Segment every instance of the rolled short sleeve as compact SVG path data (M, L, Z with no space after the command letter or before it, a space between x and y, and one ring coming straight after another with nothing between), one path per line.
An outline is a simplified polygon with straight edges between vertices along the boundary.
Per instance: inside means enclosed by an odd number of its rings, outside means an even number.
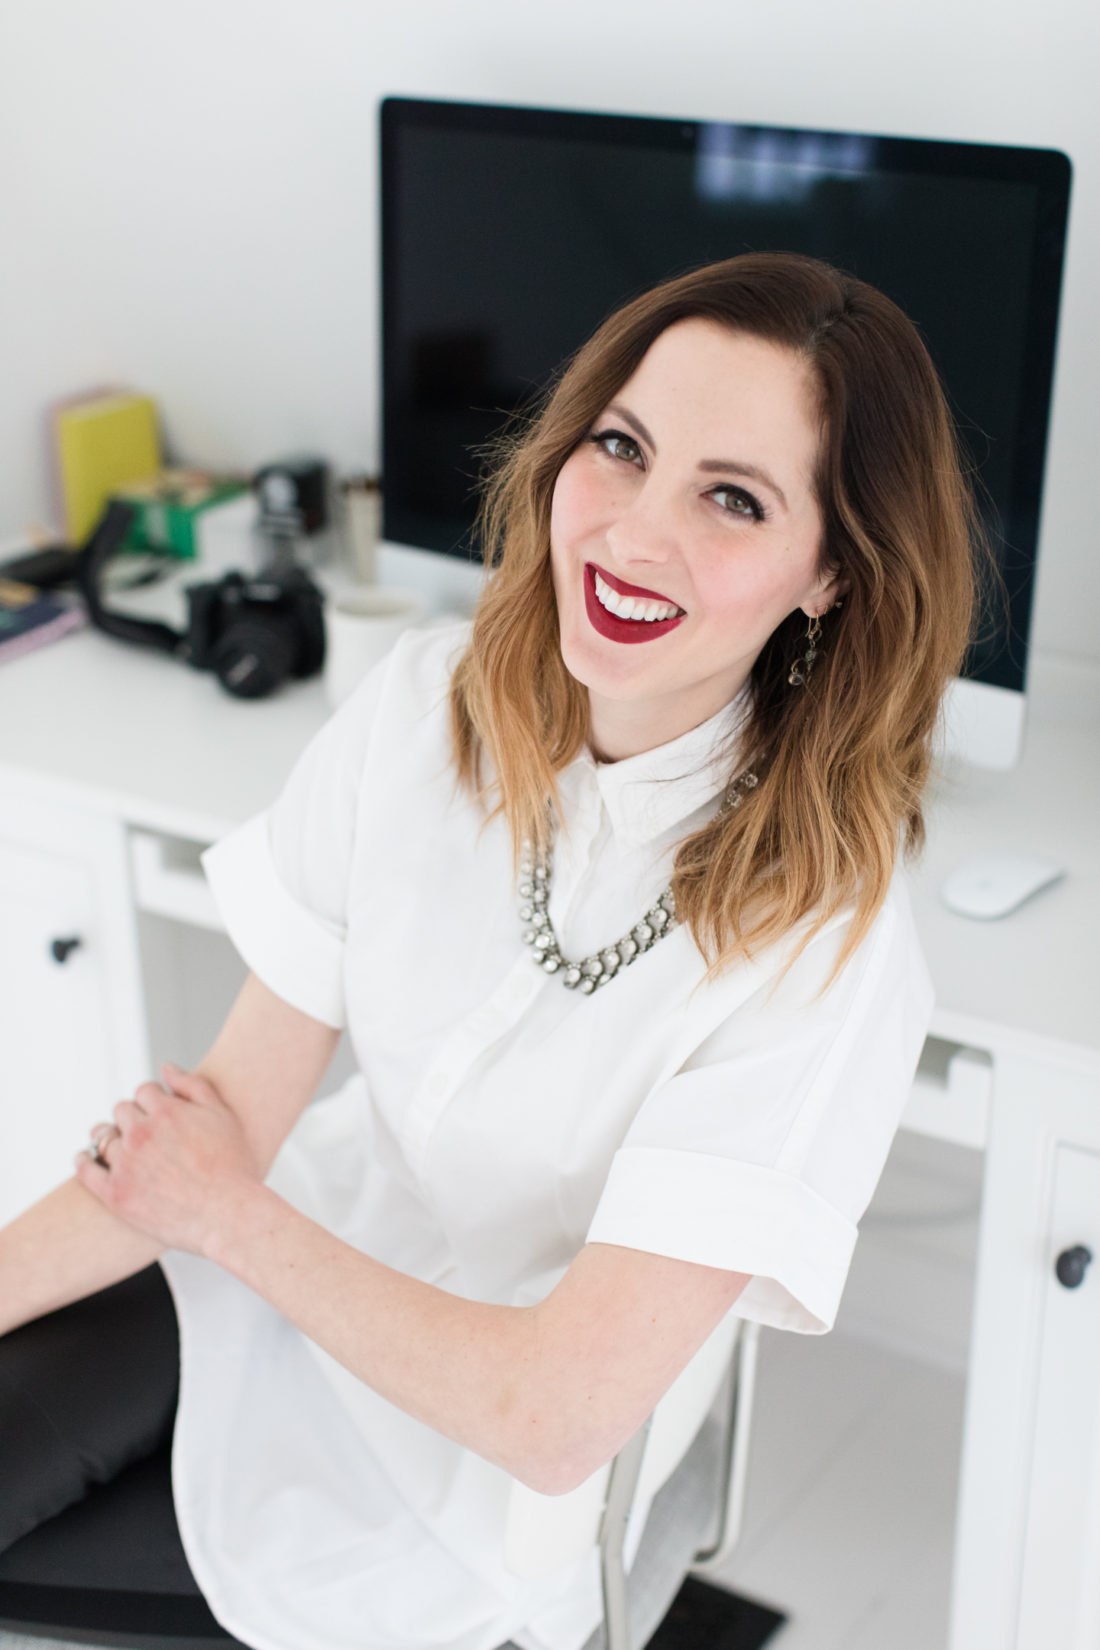
M677 1073L646 1098L615 1156L587 1238L752 1275L736 1306L741 1317L801 1333L824 1333L833 1326L858 1234L858 1225L880 1176L906 1100L932 1012L932 991L903 890L896 883L869 933L825 996L817 996L835 961L843 929L811 943L775 989L762 988L708 1038Z
M344 958L346 922L362 774L392 655L380 662L305 747L274 804L222 838L202 855L203 868L228 934L250 970L285 1001L323 1023L338 1029L345 1025Z

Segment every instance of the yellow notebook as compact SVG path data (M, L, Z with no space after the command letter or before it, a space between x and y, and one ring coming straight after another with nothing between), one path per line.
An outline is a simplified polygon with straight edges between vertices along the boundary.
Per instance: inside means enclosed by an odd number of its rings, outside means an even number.
M82 544L98 520L110 495L121 485L156 475L162 466L155 402L147 396L120 391L58 408L53 416L58 465L69 543Z

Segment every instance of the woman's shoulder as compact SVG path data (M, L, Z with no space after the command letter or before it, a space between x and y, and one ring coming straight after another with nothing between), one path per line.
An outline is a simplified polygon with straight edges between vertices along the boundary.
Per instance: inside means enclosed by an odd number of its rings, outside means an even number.
M768 965L764 971L774 979L790 977L791 985L800 980L805 990L805 1008L817 1005L827 1016L845 999L905 980L918 1008L930 996L931 984L911 906L906 869L898 863L876 908L860 925L859 939L852 940L860 914L858 898L852 897L823 920L820 909L815 909L764 954Z
M932 985L912 909L905 865L897 862L884 895L835 979L839 996L858 998L866 995L905 999L917 1020L926 1021L932 1006ZM857 916L855 900L840 912L832 934L832 945L823 947L823 957L831 965L844 952L851 927Z

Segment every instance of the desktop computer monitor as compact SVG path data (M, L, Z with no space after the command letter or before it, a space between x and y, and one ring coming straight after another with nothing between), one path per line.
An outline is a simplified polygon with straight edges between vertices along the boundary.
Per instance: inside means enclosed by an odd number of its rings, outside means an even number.
M949 691L948 736L957 753L983 766L1012 766L1021 744L1029 633L1070 176L1069 162L1061 152L873 135L391 98L381 108L383 542L451 559L453 588L476 589L474 522L480 447L537 394L552 372L618 304L670 275L748 250L792 250L823 258L884 290L916 321L941 375L977 482L984 525L998 562L1008 600L991 601L961 679Z

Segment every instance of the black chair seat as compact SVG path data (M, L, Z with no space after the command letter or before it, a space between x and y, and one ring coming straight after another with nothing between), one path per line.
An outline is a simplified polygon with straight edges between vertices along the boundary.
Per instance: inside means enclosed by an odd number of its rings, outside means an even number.
M198 1591L180 1550L171 1496L170 1453L168 1449L130 1467L109 1484L101 1486L0 1553L0 1626L13 1632L133 1650L208 1650L242 1643L224 1632Z

